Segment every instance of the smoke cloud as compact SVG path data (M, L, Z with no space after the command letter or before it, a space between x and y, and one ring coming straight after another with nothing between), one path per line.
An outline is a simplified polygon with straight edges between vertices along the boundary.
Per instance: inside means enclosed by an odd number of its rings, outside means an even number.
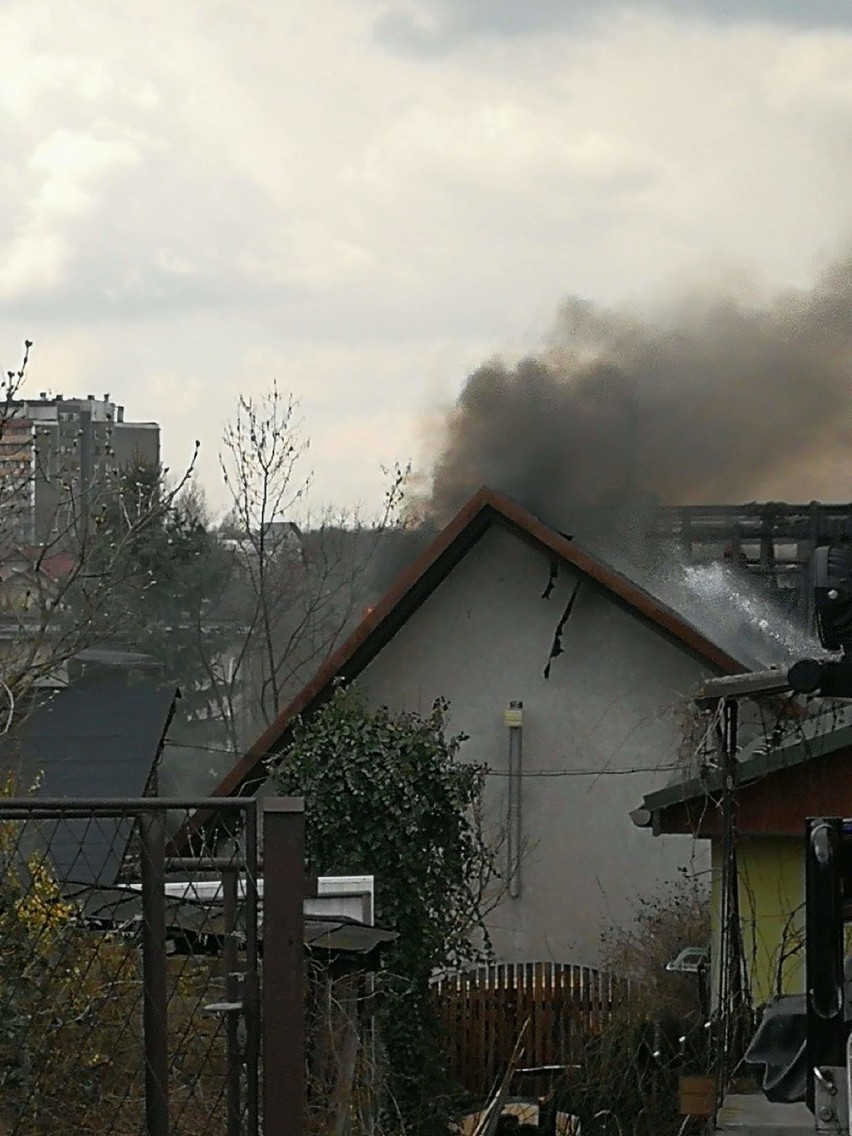
M811 290L790 291L759 305L721 294L693 296L665 319L643 320L576 300L565 303L546 347L514 365L491 361L471 374L449 416L423 510L434 523L442 523L483 483L503 491L558 528L583 528L583 517L631 508L643 500L682 504L750 500L791 470L843 460L852 450L852 259L825 270ZM837 484L834 500L852 495L849 484Z

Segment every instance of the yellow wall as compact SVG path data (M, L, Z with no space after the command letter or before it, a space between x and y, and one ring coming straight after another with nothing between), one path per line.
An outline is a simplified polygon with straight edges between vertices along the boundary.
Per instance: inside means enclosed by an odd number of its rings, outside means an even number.
M776 978L780 957L784 954L781 993L802 993L804 988L804 958L801 947L804 924L804 882L803 837L740 837L738 843L739 899L747 968L755 1006L776 992ZM721 905L721 842L714 839L712 850L713 882L712 904L714 969L719 956Z

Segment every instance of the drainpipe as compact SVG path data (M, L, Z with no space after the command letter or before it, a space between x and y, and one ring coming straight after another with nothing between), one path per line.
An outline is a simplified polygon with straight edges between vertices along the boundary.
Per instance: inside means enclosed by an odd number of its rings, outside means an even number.
M504 721L509 733L507 822L507 880L509 897L518 898L521 892L520 862L521 858L522 828L521 796L522 790L523 736L523 703L519 701L510 701L509 706L504 712Z

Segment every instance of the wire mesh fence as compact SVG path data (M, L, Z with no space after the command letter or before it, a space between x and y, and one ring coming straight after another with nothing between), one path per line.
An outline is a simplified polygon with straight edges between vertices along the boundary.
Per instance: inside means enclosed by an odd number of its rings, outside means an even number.
M136 1136L141 1132L179 1136L256 1136L258 1129L258 1010L257 859L252 802L227 800L215 802L213 821L196 841L191 859L169 858L168 838L202 802L153 801L52 801L0 798L0 1131L6 1136L112 1133L116 1136Z

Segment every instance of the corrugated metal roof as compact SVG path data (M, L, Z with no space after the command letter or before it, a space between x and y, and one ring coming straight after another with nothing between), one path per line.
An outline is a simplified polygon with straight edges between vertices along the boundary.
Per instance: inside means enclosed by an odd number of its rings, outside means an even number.
M847 722L833 729L825 729L824 723L808 722L800 726L797 736L774 748L766 750L762 739L756 740L737 760L737 784L742 787L773 773L852 747L852 723ZM647 811L649 825L654 814L671 806L681 804L723 790L724 778L721 769L712 769L704 776L690 776L645 796L639 811Z
M344 916L319 916L306 914L304 918L304 940L306 947L327 952L366 955L397 938L396 933L369 925ZM95 887L73 886L62 889L65 898L74 902L85 918L93 923L118 927L139 922L142 916L142 901L139 889L131 886ZM224 920L221 903L165 896L167 933L212 936L216 938L224 935ZM259 934L262 940L262 921Z

